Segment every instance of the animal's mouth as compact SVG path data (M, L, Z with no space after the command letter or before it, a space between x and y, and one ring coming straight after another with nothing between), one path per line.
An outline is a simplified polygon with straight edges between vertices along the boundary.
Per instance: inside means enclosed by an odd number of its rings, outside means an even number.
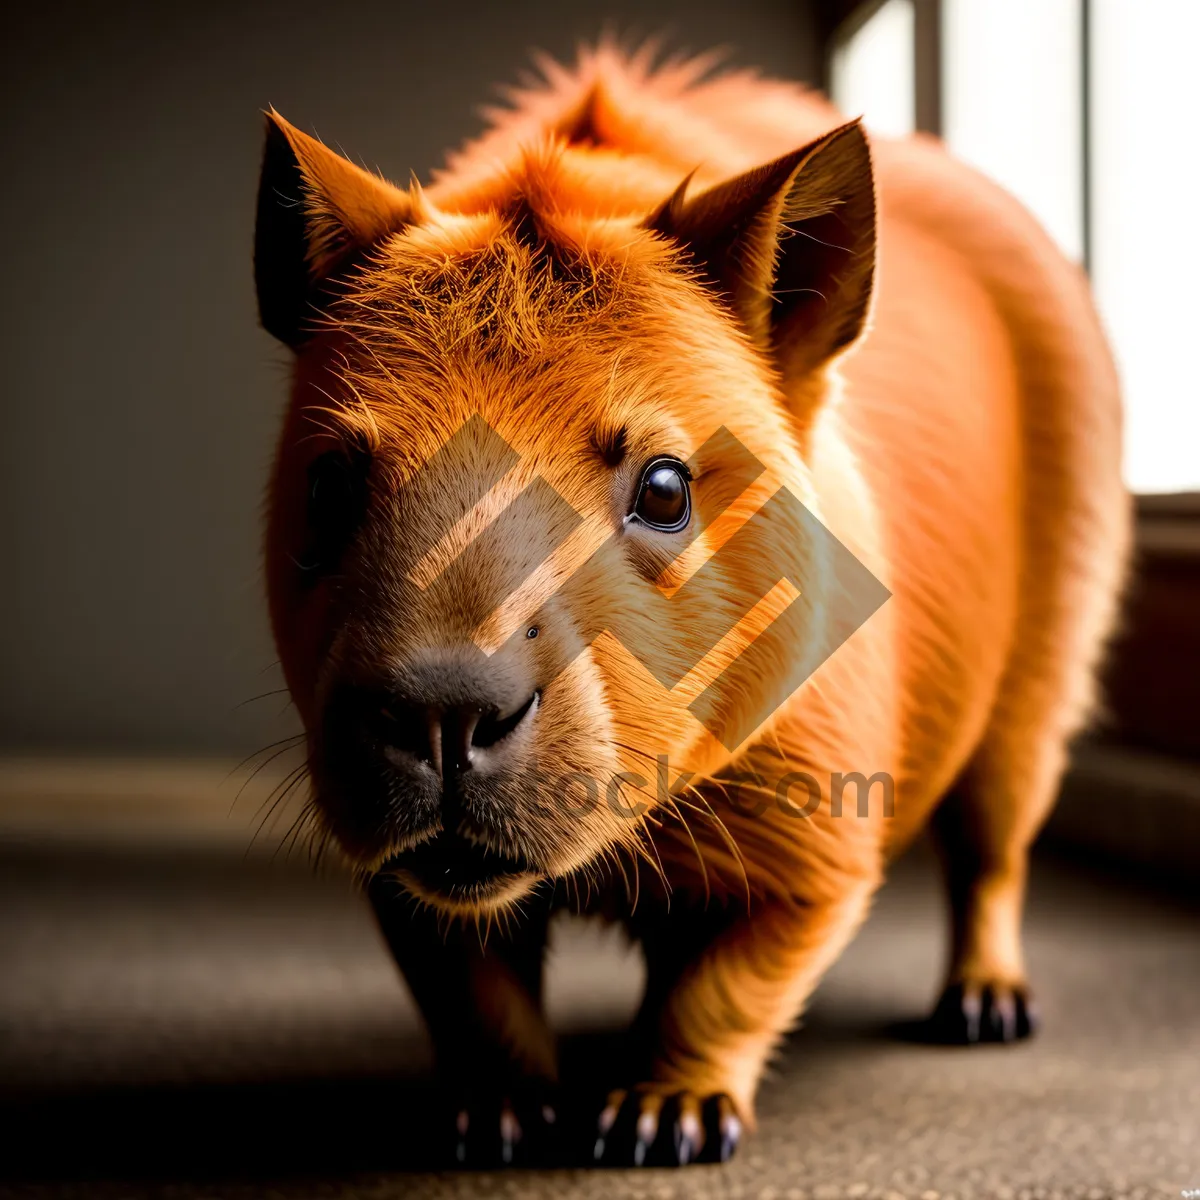
M521 855L510 855L474 843L454 833L442 831L433 838L386 861L380 871L415 883L421 892L440 895L460 901L482 898L511 884L514 880L536 874L536 869Z

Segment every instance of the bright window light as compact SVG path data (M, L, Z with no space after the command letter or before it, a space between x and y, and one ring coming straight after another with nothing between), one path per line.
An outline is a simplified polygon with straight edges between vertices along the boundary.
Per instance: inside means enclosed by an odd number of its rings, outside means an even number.
M1092 0L1090 24L1091 262L1096 298L1114 345L1126 401L1126 479L1139 492L1200 490L1200 389L1195 364L1200 322L1200 235L1195 214L1200 177L1195 144L1200 121L1200 75L1194 55L1200 43L1200 4L1183 0Z
M1083 259L1081 3L1074 0L942 0L943 133L953 152L1003 185L1033 211L1072 259ZM1114 6L1127 8L1130 22L1146 20L1144 5L1126 0L1114 0ZM1180 0L1160 0L1165 6Z
M887 0L876 12L835 50L831 64L832 98L842 111L849 117L862 116L868 129L880 135L901 137L915 129L914 32L915 19L912 0Z

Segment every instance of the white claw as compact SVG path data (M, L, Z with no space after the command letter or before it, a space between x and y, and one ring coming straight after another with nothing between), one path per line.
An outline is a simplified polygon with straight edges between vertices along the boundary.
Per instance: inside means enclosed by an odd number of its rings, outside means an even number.
M698 1116L694 1111L686 1110L678 1118L677 1126L678 1136L678 1153L680 1166L687 1165L700 1150L702 1138L702 1127Z
M656 1136L658 1125L658 1114L654 1112L644 1112L637 1121L636 1130L638 1139L647 1143L652 1142Z
M514 1143L520 1140L522 1136L522 1131L515 1115L511 1110L506 1109L501 1112L499 1120L501 1137L507 1143Z
M738 1117L732 1114L728 1114L720 1120L721 1148L720 1158L723 1162L734 1152L741 1138L742 1126Z
M636 1141L634 1149L634 1164L642 1167L650 1147L653 1143L657 1134L659 1122L659 1111L655 1108L641 1113L636 1124Z

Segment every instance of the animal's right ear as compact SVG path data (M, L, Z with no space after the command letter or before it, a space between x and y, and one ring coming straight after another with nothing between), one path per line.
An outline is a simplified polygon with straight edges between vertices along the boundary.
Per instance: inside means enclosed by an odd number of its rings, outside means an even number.
M258 196L255 241L255 275L261 324L268 332L295 350L311 336L311 320L319 306L324 285L356 256L382 238L403 228L413 220L413 205L409 194L356 166L296 128L272 110L267 113L266 141Z

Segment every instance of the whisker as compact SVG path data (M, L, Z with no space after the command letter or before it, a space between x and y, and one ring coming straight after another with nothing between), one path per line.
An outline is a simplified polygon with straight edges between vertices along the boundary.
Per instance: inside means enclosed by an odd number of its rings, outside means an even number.
M732 835L703 793L689 783L686 790L693 793L703 806L703 809L685 800L681 801L701 814L708 816L717 829L736 860L741 871L746 892L747 904L752 902L752 891L743 856Z
M272 697L289 693L289 689L286 686L281 688L273 689L251 697L242 701L235 705L233 711L235 712L253 703Z
M272 818L294 790L307 780L309 772L308 762L305 762L291 772L273 791L274 799L268 798L271 806L261 819L252 837L246 853L251 853L259 837L267 827Z
M270 763L296 746L305 739L306 734L300 733L272 743L254 752L232 769L222 782L227 784L238 772L242 770L255 758L270 751L274 751L250 773L239 788L230 807L231 813L247 787Z

